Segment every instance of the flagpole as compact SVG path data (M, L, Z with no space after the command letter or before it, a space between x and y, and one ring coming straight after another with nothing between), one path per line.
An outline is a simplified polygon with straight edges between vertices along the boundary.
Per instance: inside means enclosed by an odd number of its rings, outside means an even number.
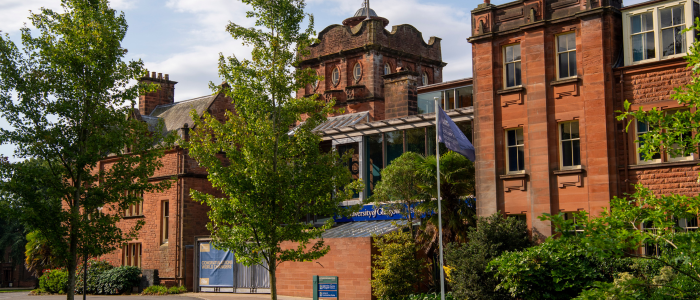
M437 190L438 212L438 230L439 242L440 280L440 286L441 300L445 300L444 285L444 277L443 254L442 229L442 224L441 203L440 180L440 170L439 131L440 122L439 119L439 101L438 97L435 97L435 106L436 138L436 149L437 171Z

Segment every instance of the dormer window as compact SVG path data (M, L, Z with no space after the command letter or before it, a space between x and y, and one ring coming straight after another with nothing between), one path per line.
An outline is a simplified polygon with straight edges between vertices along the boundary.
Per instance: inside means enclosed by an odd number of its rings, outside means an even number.
M660 11L661 36L663 56L668 56L678 54L685 53L685 38L682 32L685 28L685 23L684 10L682 6L675 7L662 9Z
M353 75L356 82L360 80L362 73L362 69L360 64L358 63L356 63L353 69Z
M633 61L638 61L655 58L655 38L653 20L653 13L650 12L632 16L630 21L631 25L631 37Z
M688 27L687 21L695 19L693 5L698 5L695 1L677 2L667 1L662 3L657 2L653 4L623 11L623 31L625 36L623 40L625 52L625 65L650 62L671 58L682 57L688 52L690 46L688 42L694 39L694 31L682 32Z
M390 74L391 72L391 68L389 64L390 63L385 63L384 66L384 75Z
M331 79L334 86L337 86L339 82L340 73L338 68L336 66L332 72L332 74Z

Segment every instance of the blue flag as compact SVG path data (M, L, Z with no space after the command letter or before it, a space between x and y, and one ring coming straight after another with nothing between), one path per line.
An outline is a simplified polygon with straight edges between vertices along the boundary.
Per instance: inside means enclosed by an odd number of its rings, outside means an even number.
M439 142L444 143L447 148L463 155L471 161L475 161L475 151L474 147L467 137L464 134L442 109L439 105L438 107L439 123L437 127L437 131Z

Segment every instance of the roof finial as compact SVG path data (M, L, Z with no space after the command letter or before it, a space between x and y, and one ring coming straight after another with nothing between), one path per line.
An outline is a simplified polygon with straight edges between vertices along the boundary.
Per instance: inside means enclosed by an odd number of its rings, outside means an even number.
M370 18L370 9L369 0L365 0L365 4L366 18L368 21Z

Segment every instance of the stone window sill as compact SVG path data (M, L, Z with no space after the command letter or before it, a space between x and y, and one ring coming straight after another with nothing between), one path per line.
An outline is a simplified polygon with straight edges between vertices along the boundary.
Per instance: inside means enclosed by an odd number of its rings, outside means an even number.
M527 176L527 174L525 173L522 173L518 174L512 174L500 175L499 178L502 179L517 179L526 178Z
M558 175L577 174L582 173L586 170L582 169L565 169L563 170L555 170L554 169L553 174Z
M143 215L138 215L134 216L124 216L121 218L126 219L130 219L145 218L145 216Z
M513 87L500 90L497 91L497 94L502 95L502 94L506 94L518 92L521 92L525 90L525 88L521 86L517 86L519 87Z
M630 165L629 164L628 169L632 170L639 169L655 168L670 167L682 166L695 165L699 165L700 161L696 160L689 160L687 161L679 161L667 162L653 163L634 165Z
M559 85L570 83L577 82L579 81L579 77L577 76L573 77L567 78L551 81L550 83L550 86L554 86Z

